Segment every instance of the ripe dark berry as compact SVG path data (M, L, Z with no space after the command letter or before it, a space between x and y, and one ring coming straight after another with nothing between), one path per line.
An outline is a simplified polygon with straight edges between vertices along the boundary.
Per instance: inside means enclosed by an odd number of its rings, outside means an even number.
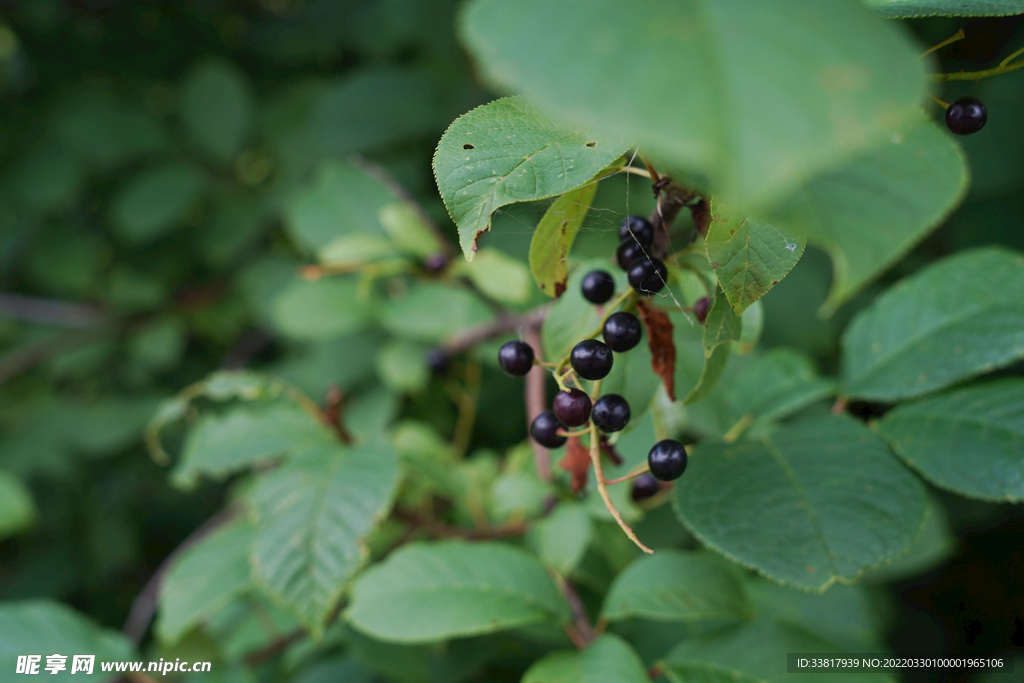
M534 354L532 347L522 341L511 341L504 344L499 350L498 358L501 368L508 374L514 376L525 376L533 366Z
M651 497L657 494L660 490L660 483L650 474L645 472L634 478L632 483L631 496L633 501L640 501Z
M586 274L582 281L581 288L583 297L588 301L594 304L602 304L610 300L614 293L615 285L613 278L609 273L599 270L595 270Z
M605 394L594 403L591 417L594 423L603 432L614 432L622 430L629 422L631 414L630 406L622 396L615 394Z
M616 253L616 261L621 269L628 271L631 265L637 260L646 256L645 252L645 248L633 241L624 241L618 247Z
M584 425L590 418L592 405L590 397L579 389L573 388L566 391L559 391L555 396L552 403L552 410L556 418L564 425L568 427L576 427Z
M648 464L651 474L657 479L663 481L671 481L680 477L686 469L687 461L687 454L683 444L673 440L663 440L655 444L648 453Z
M437 273L445 269L448 263L448 256L442 252L435 252L424 257L422 263L425 270L431 273Z
M628 282L634 289L643 294L655 294L663 289L667 275L667 270L664 264L660 260L652 258L644 258L636 261L631 265L628 274Z
M646 219L640 216L630 216L622 222L619 232L619 237L621 242L637 242L647 249L653 244L654 234L654 229L651 223Z
M552 449L560 447L565 444L567 437L557 434L558 430L565 428L558 420L552 411L545 411L538 415L531 424L530 431L532 437L539 445Z
M693 304L693 311L699 323L703 325L706 319L709 306L709 301L707 297L702 297Z
M629 313L619 311L608 317L604 324L602 334L605 343L615 352L627 352L638 345L642 337L641 324L637 317Z
M975 133L981 130L987 122L987 109L981 101L973 97L964 97L951 103L946 111L945 118L947 126L951 132L960 135L967 135Z
M578 376L588 380L597 380L606 377L611 370L613 362L613 355L611 350L607 345L600 341L592 339L587 339L576 344L571 351L570 356L571 366Z
M436 347L426 351L425 358L426 363L433 373L437 375L442 375L446 373L449 367L450 361L450 355L442 348Z

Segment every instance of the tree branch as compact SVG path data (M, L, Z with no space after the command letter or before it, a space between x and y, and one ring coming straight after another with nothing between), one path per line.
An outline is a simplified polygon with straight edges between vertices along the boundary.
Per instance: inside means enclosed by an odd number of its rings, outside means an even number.
M595 632L593 627L578 594L570 583L557 572L552 570L551 573L555 579L556 583L566 599L572 616L571 629L566 629L568 635L578 649L583 650L595 637Z
M481 342L521 328L525 337L528 330L539 328L548 313L548 306L545 305L521 315L503 314L490 322L470 328L454 336L443 344L443 348L452 354L461 352Z
M546 382L548 374L542 366L535 365L526 376L524 384L524 398L527 416L527 429L534 419L546 409ZM540 479L544 481L552 480L550 451L531 438L530 441L534 455L535 468ZM541 351L542 347L539 333L536 327L529 327L524 332L524 336L528 344L535 350L535 354L538 360L543 360Z
M109 323L109 318L98 308L94 306L0 292L0 316L26 322L78 329L101 327Z

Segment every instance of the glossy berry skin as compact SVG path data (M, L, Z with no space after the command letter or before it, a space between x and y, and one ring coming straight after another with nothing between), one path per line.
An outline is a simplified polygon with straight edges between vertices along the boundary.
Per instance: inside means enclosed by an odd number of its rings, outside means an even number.
M591 417L595 425L602 431L608 433L622 430L629 422L631 415L630 407L625 399L617 394L604 394L594 404Z
M616 262L622 270L628 271L631 265L638 260L646 256L644 247L632 241L625 241L620 244L616 251Z
M512 376L524 376L532 369L534 358L534 351L529 345L522 341L510 341L501 346L498 353L499 364L506 373Z
M450 364L450 355L442 348L436 347L427 351L425 355L425 362L434 374L438 375L442 375L446 373Z
M639 475L632 480L631 499L637 502L651 497L657 494L660 490L660 483L650 474L645 472Z
M950 131L958 135L969 135L980 131L987 122L987 109L981 101L973 97L963 97L950 104L946 111L945 118L947 126Z
M709 302L707 297L702 297L693 304L693 311L699 323L703 325L706 319L709 306Z
M579 377L589 380L595 380L602 379L610 373L613 362L612 350L600 340L588 339L577 343L570 352L570 362L573 369Z
M591 398L584 392L579 389L572 388L567 391L559 391L555 396L552 403L552 411L558 420L567 427L577 427L586 424L590 417L592 406Z
M637 242L647 249L653 244L654 236L654 229L651 223L643 217L634 215L629 217L623 221L619 231L619 238L621 242Z
M671 481L680 477L686 469L687 463L687 454L683 445L677 441L671 440L663 440L655 444L648 453L648 464L651 474L660 481Z
M591 303L596 304L602 304L610 300L614 293L615 289L615 284L611 275L605 271L595 270L586 274L583 279L581 285L582 294L585 299Z
M533 439L540 445L550 449L558 448L566 443L567 437L558 434L557 431L565 427L558 420L553 412L549 410L538 415L533 421L530 426L530 433Z
M613 314L607 318L603 327L602 335L605 342L614 352L626 352L637 346L642 338L641 323L637 317L629 313L620 311Z
M667 269L662 261L652 258L646 258L635 261L630 267L628 273L629 284L637 291L642 294L655 294L663 289L667 275Z

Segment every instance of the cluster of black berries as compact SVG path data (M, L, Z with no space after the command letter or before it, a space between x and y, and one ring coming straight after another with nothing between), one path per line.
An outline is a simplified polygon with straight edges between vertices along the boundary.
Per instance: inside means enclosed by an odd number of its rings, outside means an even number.
M981 130L987 122L987 111L985 105L976 98L967 96L955 101L947 107L945 116L946 124L950 131L958 135L967 135L975 133Z
M655 294L663 289L667 273L664 263L651 255L654 238L654 229L651 223L641 216L629 216L622 224L619 231L620 243L616 252L617 263L627 274L630 286L642 294Z

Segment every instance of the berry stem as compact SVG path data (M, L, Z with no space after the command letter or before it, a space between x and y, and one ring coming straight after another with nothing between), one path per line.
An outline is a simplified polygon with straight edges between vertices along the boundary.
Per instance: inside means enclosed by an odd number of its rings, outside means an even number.
M947 45L960 40L966 36L962 28L952 36L926 50L920 57L923 57Z
M609 496L600 459L600 450L599 443L600 435L595 424L591 421L590 430L590 455L594 470L598 490L608 510L630 540L646 553L653 554L653 550L644 545L636 536L632 529L625 523ZM599 393L601 379L595 382L595 393Z
M632 479L644 473L649 471L649 466L646 464L630 473L614 479L605 481L605 485L611 485Z
M622 172L630 173L644 177L650 179L651 177L650 172L644 169L639 168L630 166L625 166L619 170Z
M584 435L588 433L588 429L583 429L575 431L558 429L556 434L570 438L575 437L579 437Z
M928 96L935 102L940 106L948 110L949 104L930 94Z
M934 80L945 82L952 81L975 81L1011 72L1024 67L1024 59L1011 64L1005 63L991 69L971 72L941 73L931 74Z
M478 357L471 355L465 367L465 384L460 399L457 403L458 414L452 440L454 450L457 457L461 459L468 447L476 415L481 383L481 363Z
M733 443L750 427L754 420L753 416L749 414L744 416L731 427L723 437L723 441L726 443Z
M1014 58L1024 53L1024 48L1021 48L1010 55L1001 62L999 66L1004 67L1008 65Z

